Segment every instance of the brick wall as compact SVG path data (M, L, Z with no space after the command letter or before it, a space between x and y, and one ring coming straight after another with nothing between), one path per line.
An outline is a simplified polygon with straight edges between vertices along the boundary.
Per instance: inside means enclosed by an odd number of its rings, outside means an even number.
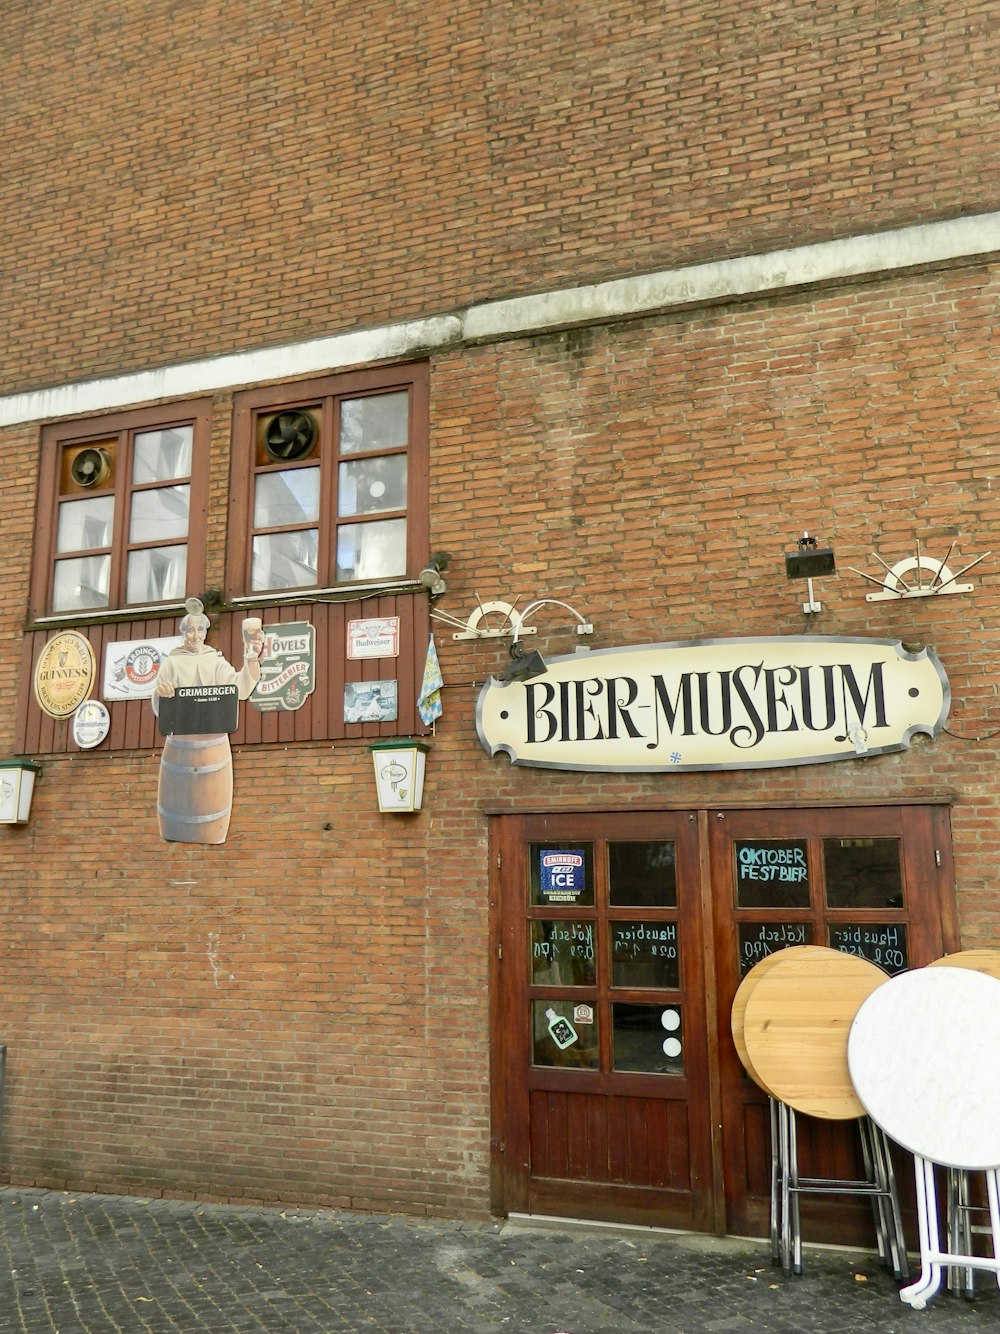
M439 626L445 709L429 758L424 810L413 818L379 817L362 740L238 747L233 825L224 848L164 845L155 826L157 751L47 754L30 827L0 831L0 1037L10 1051L1 1177L24 1184L486 1215L489 1202L489 920L486 810L950 800L964 945L1000 943L996 666L1000 555L976 568L972 596L868 605L859 570L958 542L953 567L1000 546L994 495L997 455L998 267L967 262L937 271L450 352L432 362L430 549L453 553L443 607L464 618L481 598L564 597L595 621L594 647L706 636L818 632L932 643L952 680L951 733L895 757L781 771L624 776L520 769L486 758L474 734L476 692L504 655L498 643L457 643ZM459 303L991 208L997 138L983 130L996 99L997 33L986 4L956 7L775 4L766 23L747 6L454 4L448 7L275 3L79 5L69 27L58 4L5 5L0 113L9 188L0 256L8 276L0 392L129 371L451 308ZM35 506L33 468L0 478L5 571L0 604L0 747L12 753ZM835 544L840 573L816 588L826 607L817 625L802 616L803 587L785 582L781 553L805 527ZM209 581L222 582L231 398L219 393L214 416ZM38 423L0 430L4 458L34 458ZM570 649L573 625L540 615L542 652Z
M951 800L963 944L1000 943L993 869L998 858L996 557L972 572L973 595L871 605L850 566L877 573L873 550L891 563L921 548L940 557L956 538L955 566L1000 545L993 500L998 342L992 326L1000 272L976 265L945 273L522 341L440 357L432 367L432 546L453 552L443 607L464 617L481 597L563 596L595 621L594 647L706 636L813 632L888 637L935 646L953 686L952 733L897 756L780 771L625 776L520 769L484 756L474 733L477 688L504 657L499 643L457 643L439 626L445 707L429 759L424 811L411 818L377 816L368 753L360 740L238 748L234 816L227 845L208 849L161 843L154 822L157 752L49 755L30 827L0 832L3 1037L10 1052L4 1175L40 1184L484 1215L488 1207L488 828L484 810ZM816 587L826 607L817 624L802 616L803 586L785 582L781 553L805 526L836 545L839 572ZM5 602L4 689L17 677L17 622L26 573L32 497L17 493L8 519L16 538ZM573 625L539 614L540 650L568 651Z
M469 302L846 235L993 208L1000 160L993 125L1000 38L988 0L942 5L785 1L762 10L729 0L710 6L690 0L521 4L518 0L455 0L445 5L307 0L109 4L80 0L70 24L60 4L9 0L0 37L0 126L5 156L5 221L0 246L7 316L0 337L0 393L37 387L448 310Z

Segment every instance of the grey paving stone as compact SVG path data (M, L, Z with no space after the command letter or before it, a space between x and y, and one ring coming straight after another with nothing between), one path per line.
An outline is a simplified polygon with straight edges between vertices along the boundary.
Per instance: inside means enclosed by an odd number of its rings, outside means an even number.
M988 1275L979 1274L974 1301L944 1293L924 1312L913 1312L899 1301L896 1284L872 1255L809 1249L802 1276L787 1277L771 1265L766 1244L586 1227L454 1223L320 1211L269 1210L28 1190L0 1190L0 1334L367 1334L756 1334L768 1330L783 1334L931 1334L998 1329L1000 1294Z

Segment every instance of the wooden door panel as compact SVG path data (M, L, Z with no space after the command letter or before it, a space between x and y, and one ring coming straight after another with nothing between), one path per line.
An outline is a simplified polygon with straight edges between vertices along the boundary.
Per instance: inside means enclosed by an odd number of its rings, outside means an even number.
M792 922L815 945L838 939L851 950L850 930L895 926L905 931L906 964L917 967L958 947L948 809L933 807L808 808L501 817L495 826L494 937L499 946L493 974L495 1202L501 1212L528 1212L761 1236L768 1235L771 1168L770 1114L766 1095L746 1076L731 1038L731 1002L741 979L741 942L770 951L799 941L771 927ZM647 927L672 915L650 907L624 907L609 893L613 844L661 840L675 848L680 985L674 991L642 975L626 983L613 962L622 924ZM735 849L745 841L787 840L808 863L808 895L793 908L767 906L766 896L738 901ZM627 1063L635 1008L673 1006L682 1012L683 1068L669 1073L628 1069L617 1055L611 1020L616 1005L625 1005ZM599 965L585 985L539 978L529 958L532 924L550 917L579 918L592 924ZM593 847L595 893L590 905L550 908L529 904L529 854L564 843ZM825 1179L856 1179L863 1174L856 1123L798 1117L800 1174ZM589 1057L565 1065L538 1051L530 1007L572 1001L575 997L594 1009ZM873 1235L868 1202L822 1194L801 1200L805 1239L869 1245ZM864 848L895 844L903 896L882 894L884 867L865 880ZM901 1158L896 1167L904 1199L912 1188L909 1164ZM828 902L828 875L836 903Z
M500 928L504 958L498 982L506 1055L503 1070L507 1198L532 1211L623 1220L631 1216L662 1225L704 1228L712 1208L711 1192L696 1189L711 1181L710 1117L707 1084L708 1020L703 972L704 944L696 825L685 813L638 814L610 816L526 817L500 841L506 872L501 889ZM539 943L531 924L553 920L586 922L595 939L595 975L578 986L537 970L528 957ZM541 906L529 859L566 844L591 858L595 892L568 906ZM574 999L593 1007L590 1051L599 1053L598 1068L558 1063L575 1057L575 1046L564 1056L542 1047L529 1017L531 1006L556 1005L572 1018ZM678 948L667 967L649 944L649 960L619 962L625 936L648 943L652 930L670 926L669 943L658 939L657 950ZM674 1013L680 1014L682 1062L669 1054ZM661 892L664 873L674 884L661 900L643 897L647 887ZM640 871L648 847L650 872L648 887ZM658 859L670 848L667 874ZM633 1030L639 1012L640 1036Z
M724 1159L728 1231L761 1236L768 1228L769 1206L770 1123L766 1097L746 1076L731 1038L730 1019L732 1000L742 978L738 927L751 922L797 923L808 930L806 940L821 946L830 943L832 929L847 923L873 928L885 923L905 931L906 966L921 966L955 946L947 812L934 807L868 807L836 809L794 809L716 812L709 821L716 974L718 981L719 1077L722 1090ZM735 890L735 849L741 842L794 840L809 845L810 902L803 908L741 909ZM826 900L824 849L828 842L863 845L866 840L897 840L903 888L903 903L866 908L832 908ZM822 1121L802 1115L798 1119L799 1174L827 1180L861 1178L863 1171L856 1121ZM802 1200L803 1236L810 1239L869 1245L872 1239L871 1213L866 1203L824 1193ZM903 1165L902 1183L911 1176Z

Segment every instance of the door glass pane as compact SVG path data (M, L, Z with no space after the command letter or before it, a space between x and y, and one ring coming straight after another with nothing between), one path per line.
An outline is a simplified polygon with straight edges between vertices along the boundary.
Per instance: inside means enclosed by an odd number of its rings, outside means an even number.
M615 1003L612 1007L613 1066L615 1070L671 1074L683 1074L683 1041L681 1011L678 1005L640 1005Z
M339 528L337 543L337 580L353 580L372 579L402 575L406 572L406 519L395 519L386 521L346 525Z
M908 966L908 957L905 924L865 923L840 923L828 927L829 943L831 947L866 959L884 969L890 974L900 972Z
M807 841L803 839L738 841L734 843L737 906L741 908L807 908L810 902L810 890Z
M740 976L744 976L760 960L784 948L812 943L813 938L812 925L808 923L771 921L764 923L741 923L738 928Z
M109 601L110 556L103 555L58 560L55 566L52 609L57 612L87 608L106 607Z
M128 556L127 572L126 603L133 604L181 599L185 594L187 547L183 546L171 546L134 551Z
M599 1064L598 1028L595 1011L588 1005L581 1005L571 1001L536 1000L531 1002L533 1034L533 1065L551 1067L597 1069Z
M254 527L259 529L315 522L319 517L320 470L310 467L258 474L256 481L254 503Z
M129 537L130 543L153 542L187 536L190 498L190 487L185 485L170 487L133 492Z
M594 941L594 924L588 921L563 919L546 921L536 920L531 922L531 980L533 985L592 986L596 984L596 971Z
M583 906L594 905L593 848L591 843L572 843L548 844L531 843L529 847L530 902L532 906L541 906L569 904Z
M407 501L407 460L405 455L391 455L343 463L339 469L338 512L341 517L405 509Z
M137 433L134 439L133 470L133 484L141 484L188 476L191 471L193 429L190 425Z
M675 989L679 987L679 971L677 927L674 922L614 922L609 925L611 941L612 973L612 985L616 987L635 987Z
M676 848L672 841L632 841L626 842L609 842L608 847L609 877L609 900L612 906L633 907L677 907Z
M340 419L340 449L343 454L405 446L408 439L408 390L344 400L341 404Z
M112 529L114 516L114 496L103 496L94 498L64 502L60 504L57 534L57 551L77 551L111 546Z
M256 591L269 589L316 585L317 579L318 529L307 529L303 531L256 536L253 541L252 587Z
M831 908L903 908L904 902L899 840L895 838L829 838L823 840L823 851L827 906Z

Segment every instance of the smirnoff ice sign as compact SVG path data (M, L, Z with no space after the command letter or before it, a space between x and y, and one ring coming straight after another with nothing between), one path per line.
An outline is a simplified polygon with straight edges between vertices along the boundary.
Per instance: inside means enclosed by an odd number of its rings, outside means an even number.
M476 724L481 743L491 756L505 751L515 764L572 770L639 771L740 769L820 763L905 750L917 732L935 738L947 720L951 692L943 669L932 649L908 651L900 641L816 636L787 636L678 642L607 649L549 659L546 674L533 680L501 684L491 677L480 692Z

